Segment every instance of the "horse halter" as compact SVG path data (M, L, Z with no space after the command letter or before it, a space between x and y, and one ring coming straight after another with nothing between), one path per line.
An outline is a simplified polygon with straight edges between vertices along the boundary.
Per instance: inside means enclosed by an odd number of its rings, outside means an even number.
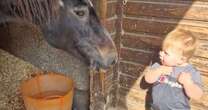
M62 0L59 0L59 5L62 7L64 7L64 4Z
M93 6L93 2L92 4L91 0L87 0L89 3L92 8Z

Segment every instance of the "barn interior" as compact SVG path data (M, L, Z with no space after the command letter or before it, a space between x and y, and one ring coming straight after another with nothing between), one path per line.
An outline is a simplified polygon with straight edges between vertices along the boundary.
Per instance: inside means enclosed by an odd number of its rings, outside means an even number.
M90 74L91 72L85 63L64 51L51 46L43 39L42 34L38 28L34 25L23 22L19 23L5 23L0 25L0 78L0 110L25 110L19 87L21 81L32 77L33 72L41 71L45 69L53 71L60 70L58 71L71 77L78 82L80 89L89 90L91 95L90 102L91 110L149 110L149 102L151 102L150 89L151 85L147 84L143 79L143 72L145 67L158 60L158 53L161 47L161 43L168 33L178 28L182 28L189 31L200 40L195 53L190 61L202 74L204 96L199 100L191 100L191 110L206 110L208 107L208 0L149 0L91 0L104 27L108 30L116 45L118 52L119 59L115 66L106 72L102 78L98 79L102 81L101 89L94 89L102 92L103 100L100 100L100 97L93 96L93 93L98 91L91 92L94 88L90 87ZM64 63L67 69L67 70L58 67ZM51 65L47 65L46 62L50 62ZM36 65L31 64L35 62ZM71 73L70 75L66 73ZM97 77L101 76L93 76Z

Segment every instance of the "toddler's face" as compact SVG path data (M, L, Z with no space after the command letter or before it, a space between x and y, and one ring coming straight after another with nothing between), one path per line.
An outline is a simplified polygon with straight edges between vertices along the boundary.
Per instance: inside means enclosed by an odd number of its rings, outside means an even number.
M160 51L159 56L160 54L160 60L163 65L168 66L176 66L180 65L182 59L182 55L178 54L177 53L179 52L175 52L170 49L167 49Z

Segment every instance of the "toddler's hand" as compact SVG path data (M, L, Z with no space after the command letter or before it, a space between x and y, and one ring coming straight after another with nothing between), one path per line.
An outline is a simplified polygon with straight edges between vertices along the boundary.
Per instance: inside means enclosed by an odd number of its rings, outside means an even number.
M165 66L161 65L159 68L159 70L161 73L161 75L170 75L170 74L172 71L172 67Z
M189 73L183 72L179 75L178 80L178 82L184 85L190 84L193 83L192 78L191 80L191 75Z

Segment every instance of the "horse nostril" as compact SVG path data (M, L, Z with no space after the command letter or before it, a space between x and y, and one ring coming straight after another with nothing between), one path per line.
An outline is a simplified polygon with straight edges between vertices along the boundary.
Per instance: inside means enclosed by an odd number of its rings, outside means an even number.
M118 60L114 59L111 64L112 65L116 64L118 62L116 61Z
M116 62L114 59L111 64L112 65L114 65Z

